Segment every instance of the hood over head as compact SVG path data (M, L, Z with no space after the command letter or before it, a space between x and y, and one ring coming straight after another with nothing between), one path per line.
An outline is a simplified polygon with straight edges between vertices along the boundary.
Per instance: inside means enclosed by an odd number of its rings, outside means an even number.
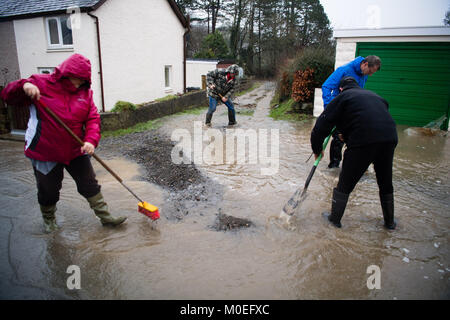
M234 64L227 67L226 71L231 74L235 74L233 75L237 76L239 75L239 66L235 64Z
M78 78L87 81L89 88L91 84L91 63L87 58L80 54L74 54L64 61L57 67L56 67L54 72L51 77L56 81L61 80L61 78L65 78L70 77Z

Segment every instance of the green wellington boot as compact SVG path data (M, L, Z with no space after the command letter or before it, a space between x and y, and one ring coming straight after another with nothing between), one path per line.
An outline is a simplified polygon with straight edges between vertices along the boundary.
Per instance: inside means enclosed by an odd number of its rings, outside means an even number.
M40 208L42 215L44 223L45 232L48 233L55 231L58 227L56 223L55 215L56 209L56 205L45 206L41 205L40 204Z
M125 217L116 217L112 216L109 212L108 207L101 193L100 191L98 194L92 197L86 199L89 202L90 206L94 211L97 217L100 218L101 223L105 226L108 225L115 226L119 225L124 222L127 218Z

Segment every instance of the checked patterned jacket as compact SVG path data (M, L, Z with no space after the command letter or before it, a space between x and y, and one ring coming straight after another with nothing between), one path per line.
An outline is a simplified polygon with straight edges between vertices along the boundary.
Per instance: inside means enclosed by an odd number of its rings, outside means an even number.
M206 81L207 83L207 96L210 96L220 101L221 99L217 93L219 93L223 96L228 99L233 95L235 88L237 84L237 78L231 78L227 79L227 69L215 69L215 70L208 72ZM208 87L213 83L216 87L213 91Z

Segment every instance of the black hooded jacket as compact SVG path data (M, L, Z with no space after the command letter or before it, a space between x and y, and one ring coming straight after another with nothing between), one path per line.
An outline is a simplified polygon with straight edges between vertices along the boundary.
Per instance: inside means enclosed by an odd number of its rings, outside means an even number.
M395 123L388 111L389 106L387 101L373 92L359 87L356 83L350 83L344 87L342 92L329 103L323 113L319 116L311 133L311 143L312 149L315 154L320 154L324 140L330 133L333 127L343 134L344 140L348 148L365 146L376 143L398 143L398 138Z

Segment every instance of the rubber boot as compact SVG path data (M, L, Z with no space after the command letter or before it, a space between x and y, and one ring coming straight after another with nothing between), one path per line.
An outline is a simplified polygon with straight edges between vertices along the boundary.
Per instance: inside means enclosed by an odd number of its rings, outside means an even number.
M90 206L94 211L96 215L104 226L109 225L115 226L119 225L125 221L127 217L113 217L109 212L108 207L101 193L100 191L98 194L92 197L86 199L89 202Z
M229 109L228 110L228 116L229 122L228 124L229 126L237 124L235 117L235 112L233 110Z
M207 113L206 116L205 124L206 126L211 127L211 123L212 115L214 114L211 114Z
M349 194L345 194L340 192L335 188L333 190L333 195L331 213L332 214L325 212L324 215L335 227L339 228L343 227L342 226L340 222L345 210L347 202L348 202Z
M396 222L394 219L394 203L393 194L380 194L380 199L384 220L384 227L390 230L394 230L396 227Z
M56 223L55 213L56 211L56 205L45 206L41 205L40 204L40 208L42 215L44 223L45 233L50 233L56 230L58 227Z

